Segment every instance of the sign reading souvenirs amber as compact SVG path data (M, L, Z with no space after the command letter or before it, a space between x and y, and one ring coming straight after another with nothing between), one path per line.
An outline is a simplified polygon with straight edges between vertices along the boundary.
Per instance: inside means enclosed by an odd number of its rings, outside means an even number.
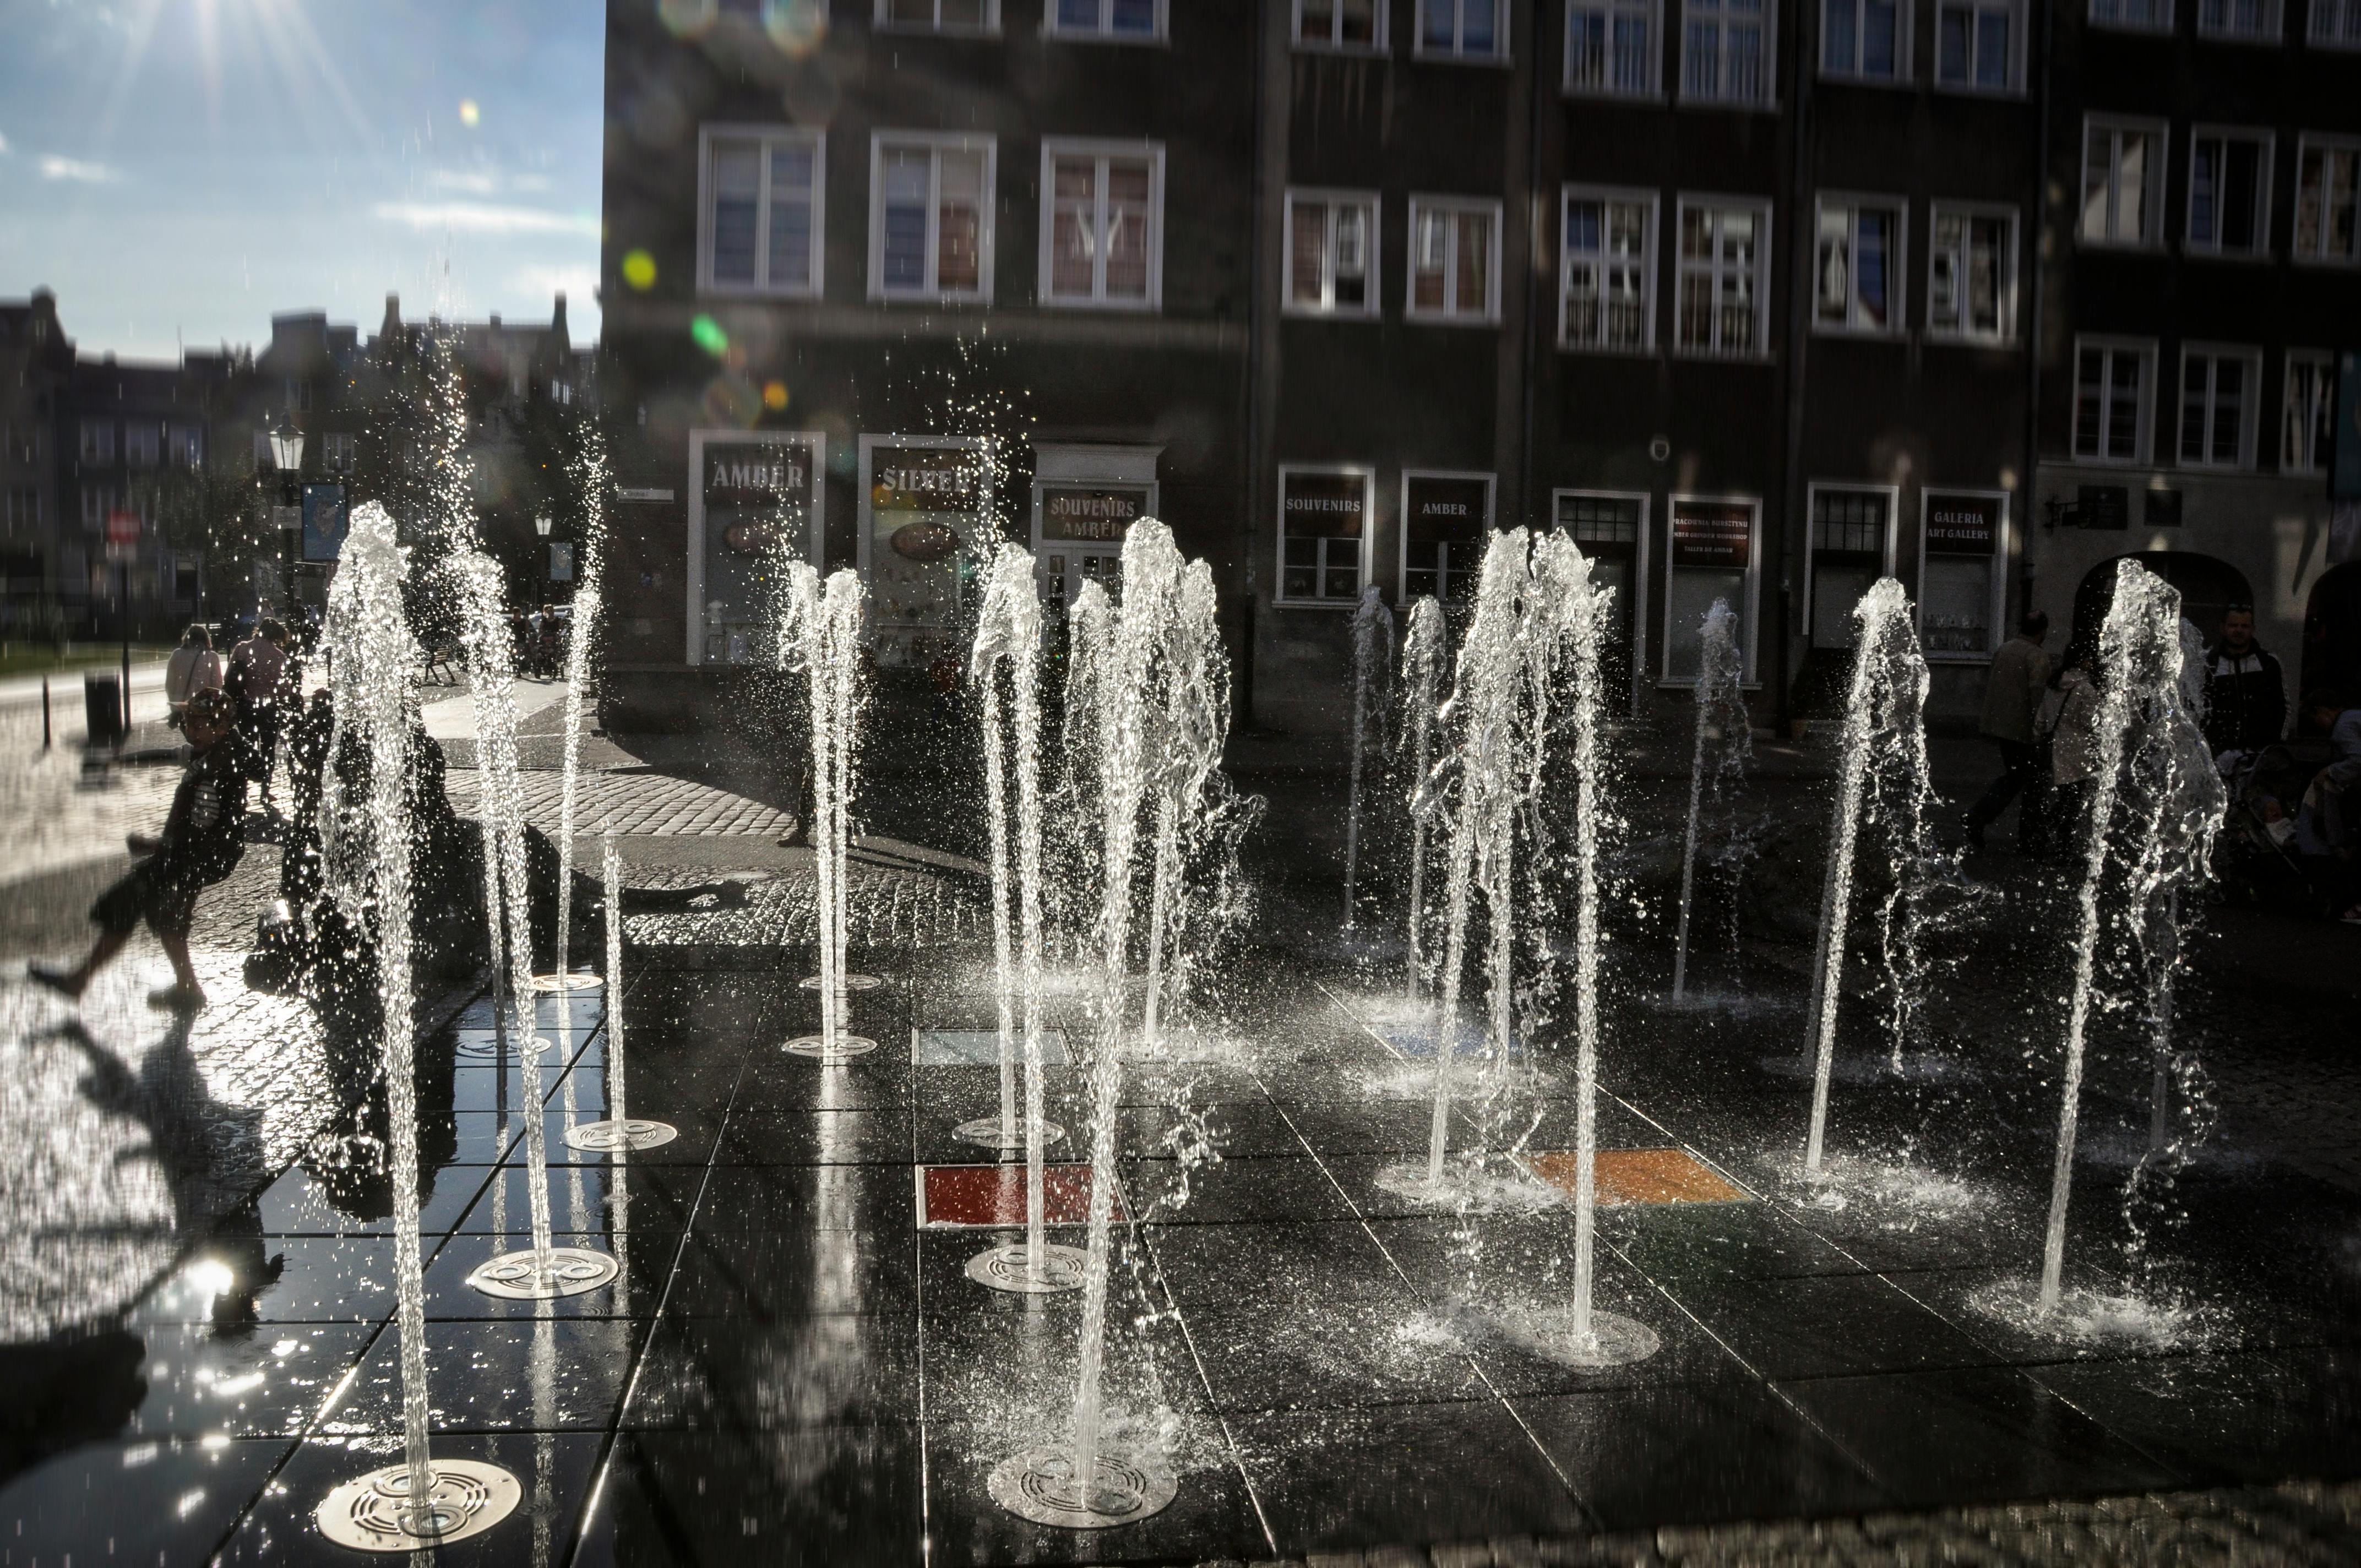
M1041 537L1044 542L1124 543L1130 524L1148 513L1147 488L1044 488L1041 493Z
M1933 491L1927 492L1925 547L1929 554L1990 556L1995 553L2000 533L2004 498L1993 496Z
M1454 478L1411 476L1406 481L1408 538L1413 543L1460 543L1480 539L1488 522L1488 485L1482 478Z
M1671 517L1671 564L1677 567L1697 567L1741 570L1750 563L1753 514L1752 505L1742 502L1677 500L1673 503Z
M912 511L971 511L978 509L980 486L983 474L983 454L970 448L880 446L873 448L871 456L871 503L873 510Z
M1291 472L1284 476L1282 503L1286 532L1296 537L1359 537L1363 531L1367 506L1367 480L1361 475Z

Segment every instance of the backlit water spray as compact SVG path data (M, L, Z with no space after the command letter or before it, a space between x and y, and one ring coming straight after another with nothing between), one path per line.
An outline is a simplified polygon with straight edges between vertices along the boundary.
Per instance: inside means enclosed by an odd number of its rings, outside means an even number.
M804 983L818 992L821 1006L821 1033L788 1041L788 1051L830 1063L874 1050L874 1040L848 1033L842 1024L850 990L874 987L875 978L847 973L850 815L858 740L866 700L862 661L865 593L856 572L841 569L822 582L808 564L786 559L781 565L779 659L801 667L807 681L814 823L810 836L815 861L818 974Z
M1400 741L1410 755L1410 840L1408 901L1406 917L1406 999L1415 1004L1424 987L1422 932L1425 922L1424 883L1430 827L1440 798L1430 784L1442 668L1446 655L1447 628L1442 607L1433 596L1421 596L1411 606L1402 644Z
M1717 801L1741 779L1752 751L1751 724L1741 691L1742 663L1737 638L1737 618L1726 599L1716 599L1706 614L1700 631L1701 668L1695 692L1696 714L1692 768L1684 849L1672 995L1675 1002L1685 1000L1696 873L1703 808L1709 795Z
M1387 674L1392 658L1395 631L1394 615L1383 601L1377 584L1365 587L1351 626L1353 648L1353 692L1348 790L1347 831L1344 901L1344 928L1354 930L1357 913L1356 893L1363 777L1372 714L1383 712L1381 695L1375 689Z

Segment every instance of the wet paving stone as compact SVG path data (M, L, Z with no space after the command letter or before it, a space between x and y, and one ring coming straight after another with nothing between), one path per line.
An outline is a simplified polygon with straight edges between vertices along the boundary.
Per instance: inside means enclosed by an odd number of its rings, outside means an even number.
M466 1433L532 1431L601 1431L612 1424L636 1349L643 1342L648 1323L640 1320L549 1317L523 1324L486 1321L442 1321L427 1325L426 1356L432 1431ZM339 1437L397 1435L402 1431L399 1333L390 1326L377 1338L350 1383L324 1414L314 1434Z
M84 1444L33 1459L0 1485L0 1550L27 1567L80 1560L162 1565L205 1562L297 1445L287 1439L118 1439Z

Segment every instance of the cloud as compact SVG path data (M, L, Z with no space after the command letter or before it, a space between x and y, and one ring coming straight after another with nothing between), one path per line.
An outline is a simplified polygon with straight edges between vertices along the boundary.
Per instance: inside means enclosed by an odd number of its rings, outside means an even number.
M9 145L5 134L0 134L0 155L5 155L9 149Z
M121 177L118 172L104 164L51 155L42 157L37 165L43 180L98 184L116 182Z
M591 300L598 286L597 269L587 266L527 266L511 274L511 284L530 296L547 298L558 292L566 292L573 302L587 302Z
M498 193L500 188L500 179L494 171L439 170L429 174L427 183L434 188L458 191L475 196L489 196Z
M596 218L527 207L472 202L429 203L378 203L371 210L376 218L417 229L503 235L548 234L596 235L599 228Z

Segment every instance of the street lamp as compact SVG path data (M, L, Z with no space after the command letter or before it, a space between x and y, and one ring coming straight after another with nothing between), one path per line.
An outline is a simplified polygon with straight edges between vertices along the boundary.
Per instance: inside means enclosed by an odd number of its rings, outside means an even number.
M297 598L296 579L302 547L301 473L305 437L284 413L278 426L268 433L274 466L280 476L282 506L293 510L280 512L282 574L281 591L286 601L280 609L291 618Z

